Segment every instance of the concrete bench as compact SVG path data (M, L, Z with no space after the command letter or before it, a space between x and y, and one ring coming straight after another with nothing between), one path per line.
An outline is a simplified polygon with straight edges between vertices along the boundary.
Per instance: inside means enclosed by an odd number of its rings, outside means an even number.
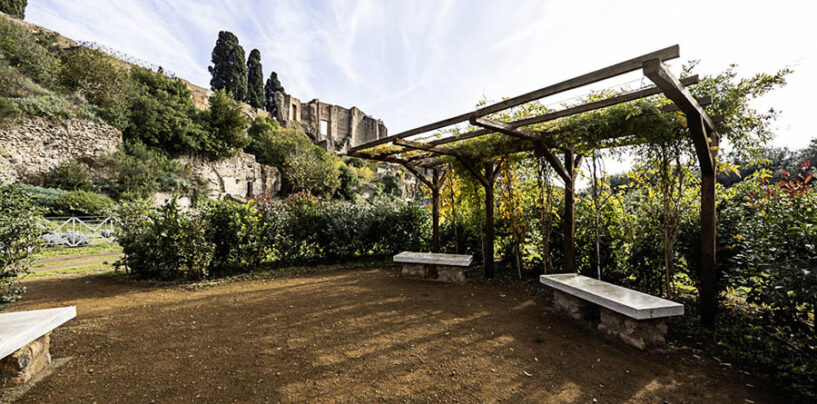
M554 308L567 314L573 318L592 322L601 331L639 349L658 347L664 344L667 326L663 319L667 317L684 315L684 308L682 304L574 273L566 274L540 275L540 282L554 289Z
M434 253L410 252L405 251L398 254L393 257L394 262L403 264L401 272L402 277L428 280L452 283L465 283L465 278L464 269L470 266L473 260L473 256L469 255Z
M4 387L16 385L28 382L34 375L51 365L51 357L49 352L51 331L76 316L76 306L58 308L4 313L0 313L0 384Z

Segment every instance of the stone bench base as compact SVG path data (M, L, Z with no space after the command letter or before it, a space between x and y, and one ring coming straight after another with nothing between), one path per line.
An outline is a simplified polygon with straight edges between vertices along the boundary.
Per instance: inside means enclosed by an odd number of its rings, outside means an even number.
M604 334L641 350L660 348L665 344L665 338L668 328L665 322L661 319L637 320L578 298L569 294L554 289L553 304L555 309L569 316L574 319L588 322Z
M401 277L408 278L429 280L433 281L449 283L465 283L465 276L463 267L441 265L419 264L402 264Z
M52 362L49 350L50 346L50 332L31 342L7 357L0 360L0 387L8 387L26 383L34 376L48 367Z

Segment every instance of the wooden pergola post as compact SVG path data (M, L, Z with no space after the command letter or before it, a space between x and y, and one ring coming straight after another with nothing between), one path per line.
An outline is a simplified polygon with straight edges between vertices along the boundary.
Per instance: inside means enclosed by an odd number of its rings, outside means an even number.
M660 88L668 99L674 102L685 115L701 170L701 236L699 278L699 305L702 325L714 326L718 309L718 297L716 255L716 176L717 136L714 123L695 99L684 86L663 64L660 60L654 59L643 63L643 73Z
M440 253L439 219L440 213L440 192L441 178L439 169L435 168L432 171L432 182L433 186L431 187L432 197L432 252L436 253Z
M575 182L575 167L573 151L567 150L564 155L565 160L564 165L568 173L569 179L564 181L564 210L562 223L564 239L563 240L563 272L568 273L576 272L575 255L575 192L574 188Z

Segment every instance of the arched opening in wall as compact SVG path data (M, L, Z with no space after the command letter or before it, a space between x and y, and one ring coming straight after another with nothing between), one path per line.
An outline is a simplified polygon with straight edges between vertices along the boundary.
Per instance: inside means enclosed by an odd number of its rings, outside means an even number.
M292 104L292 106L290 110L290 115L289 120L297 120L297 106L296 104Z

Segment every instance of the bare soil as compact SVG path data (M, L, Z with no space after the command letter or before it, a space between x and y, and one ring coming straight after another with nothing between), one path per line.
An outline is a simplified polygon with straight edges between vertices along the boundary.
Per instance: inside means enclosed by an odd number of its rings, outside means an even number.
M23 310L76 304L79 317L58 328L52 335L52 356L73 358L33 387L18 403L223 403L308 402L412 402L705 403L785 402L769 385L683 349L660 354L641 352L616 342L610 342L577 323L546 311L546 298L519 288L477 281L461 286L400 279L393 270L366 269L286 277L239 281L198 289L181 286L155 286L98 276L29 279L24 299L9 310Z

